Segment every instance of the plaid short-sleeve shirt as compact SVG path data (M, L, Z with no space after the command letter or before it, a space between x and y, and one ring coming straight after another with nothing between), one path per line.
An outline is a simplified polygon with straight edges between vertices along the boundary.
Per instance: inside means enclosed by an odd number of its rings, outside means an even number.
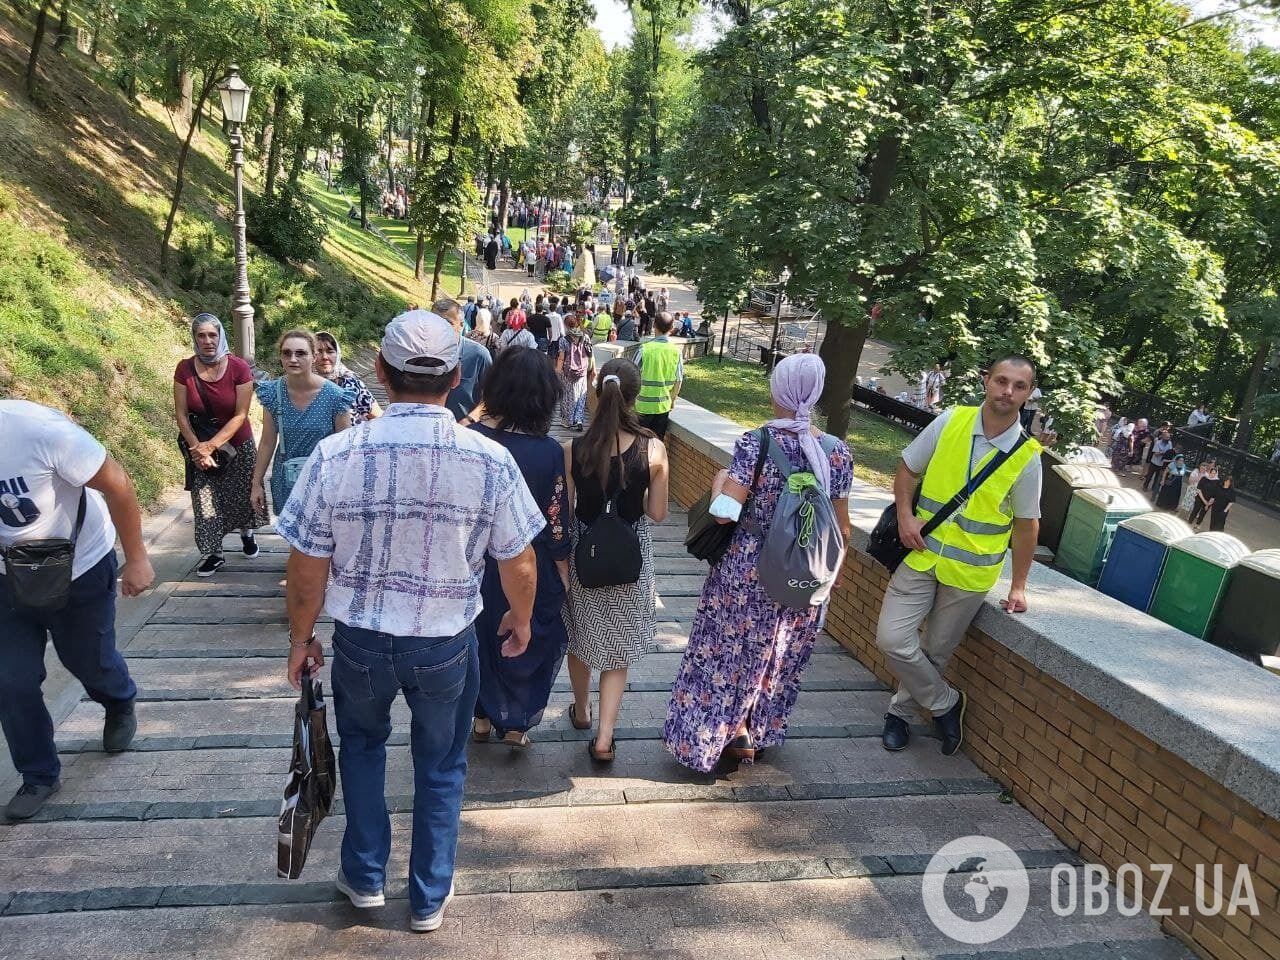
M457 428L451 412L437 405L393 403L382 417L326 438L313 451L276 525L281 537L301 553L333 559L324 610L338 622L398 636L451 636L465 629L482 609L480 590L486 552L500 560L520 555L546 523L509 451L474 431Z

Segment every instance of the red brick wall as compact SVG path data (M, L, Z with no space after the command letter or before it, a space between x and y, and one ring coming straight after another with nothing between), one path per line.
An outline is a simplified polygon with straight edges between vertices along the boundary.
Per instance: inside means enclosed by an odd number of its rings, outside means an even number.
M1161 904L1174 914L1162 919L1163 928L1213 960L1275 960L1280 957L1280 823L977 629L971 628L947 672L952 683L969 693L965 750L975 764L1010 790L1015 799L1049 827L1067 847L1113 871L1126 862L1139 865L1146 874L1143 890L1154 893L1158 878L1150 864L1171 864L1173 870ZM893 682L875 642L876 623L888 576L868 555L851 550L846 561L843 585L832 597L826 629L884 682ZM1224 897L1229 897L1239 863L1249 866L1260 915L1197 917L1195 894L1196 864L1223 864L1226 878ZM719 465L674 434L668 434L672 497L686 507L706 492ZM1177 915L1181 906L1190 907L1190 916Z

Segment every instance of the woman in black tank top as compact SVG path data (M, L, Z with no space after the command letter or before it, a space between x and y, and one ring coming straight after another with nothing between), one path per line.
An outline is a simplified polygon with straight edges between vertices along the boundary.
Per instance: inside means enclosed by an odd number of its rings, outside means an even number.
M655 599L656 595L649 522L662 523L667 517L668 478L665 446L650 432L640 426L634 406L640 387L640 372L632 362L618 358L603 365L597 387L598 406L587 433L565 445L566 467L571 479L570 499L574 506L573 541L566 621L569 632L569 673L575 696L569 717L576 729L591 729L590 681L592 669L600 671L599 729L587 746L593 759L606 763L615 757L614 731L629 666L641 658L656 634ZM583 587L577 571L576 546L581 535L600 515L611 498L618 518L634 527L641 547L641 574L635 583L593 588Z

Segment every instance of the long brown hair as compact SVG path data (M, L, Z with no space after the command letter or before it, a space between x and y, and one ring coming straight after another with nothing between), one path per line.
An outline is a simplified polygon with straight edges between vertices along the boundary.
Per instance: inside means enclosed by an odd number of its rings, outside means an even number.
M641 388L641 372L631 360L616 358L605 363L599 372L596 389L598 400L596 411L584 436L574 446L574 459L583 477L594 477L606 493L610 478L610 462L619 445L617 434L623 432L633 435L639 443L655 436L653 432L641 426L634 406ZM625 472L619 465L620 489L625 489Z

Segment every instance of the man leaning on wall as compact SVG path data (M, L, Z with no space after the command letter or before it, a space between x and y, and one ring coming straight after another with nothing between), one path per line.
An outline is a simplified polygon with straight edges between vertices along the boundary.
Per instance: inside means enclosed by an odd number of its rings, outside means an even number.
M1026 583L1038 537L1041 484L1041 445L1029 437L1018 447L1022 429L1018 412L1035 387L1035 365L1021 356L1006 356L993 363L984 378L985 398L980 406L957 406L943 412L903 450L894 483L900 540L912 551L891 577L881 609L876 641L898 683L886 715L882 742L886 750L897 751L908 746L910 719L925 712L938 730L944 755L953 755L962 744L966 695L946 682L942 673L990 589L995 586L1012 542L1013 566L1010 590L1001 607L1013 614L1027 610ZM930 515L968 485L992 459L1004 453L1008 457L949 518L926 537L921 531Z

